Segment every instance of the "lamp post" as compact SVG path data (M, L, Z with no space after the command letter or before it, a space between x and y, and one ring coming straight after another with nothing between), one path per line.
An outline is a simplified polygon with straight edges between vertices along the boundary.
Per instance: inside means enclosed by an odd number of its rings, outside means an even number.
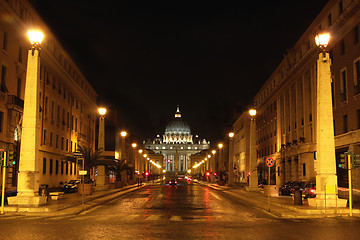
M107 109L102 107L98 108L99 118L99 125L98 144L98 149L102 149L105 153L105 115L107 111ZM96 190L108 190L109 186L105 184L106 173L105 172L105 166L103 165L98 165L97 168L96 186Z
M120 132L121 138L121 147L120 156L120 160L124 160L124 163L127 163L125 151L125 139L127 135L127 133L126 131L122 131ZM127 184L127 175L126 171L122 171L121 176L121 182L125 184L126 182Z
M249 145L250 148L249 153L249 168L248 168L250 176L249 177L249 184L247 188L245 189L248 191L259 191L258 185L257 166L256 144L256 113L257 113L255 109L251 109L249 110L250 120L250 124Z
M28 52L25 92L22 133L22 141L20 154L17 193L16 197L8 198L9 205L28 205L35 206L44 205L46 202L46 196L39 196L39 154L40 136L39 99L39 94L40 80L39 76L40 72L40 59L41 43L43 39L43 34L39 31L28 31L29 40L31 44L31 48Z
M133 166L136 171L137 168L137 164L138 166L137 162L137 158L138 160L137 155L137 150L136 152L137 145L136 143L132 143L131 145L133 150L132 154L133 156L132 160L133 162ZM133 172L133 177L135 173L136 172Z
M229 164L228 169L229 173L228 186L231 187L234 185L234 174L233 151L234 148L233 143L234 132L231 132L228 134L229 138Z
M319 53L317 63L317 92L316 133L317 154L316 173L316 198L312 199L309 199L309 205L319 207L345 207L347 200L337 198L337 184L336 167L335 150L333 120L331 81L331 62L329 54L326 48L328 45L330 38L330 33L324 33L322 34L318 34L315 38L316 45L319 47Z
M215 153L216 155L216 150L212 150L211 152L213 156L213 160L212 160L210 165L210 169L212 172L216 172L217 171L216 166L216 157Z

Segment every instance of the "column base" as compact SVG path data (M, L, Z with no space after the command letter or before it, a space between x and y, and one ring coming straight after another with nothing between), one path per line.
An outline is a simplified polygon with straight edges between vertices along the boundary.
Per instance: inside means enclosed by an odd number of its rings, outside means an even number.
M95 187L95 191L105 191L110 189L110 185L96 185Z
M318 196L315 198L308 198L308 202L310 206L318 208L336 208L334 207L342 208L346 208L347 206L347 199L341 199L336 196L334 197L326 197L326 200L325 197L318 197Z
M13 197L9 197L7 198L8 202L8 205L27 206L37 207L40 206L45 205L47 202L47 196L15 196Z

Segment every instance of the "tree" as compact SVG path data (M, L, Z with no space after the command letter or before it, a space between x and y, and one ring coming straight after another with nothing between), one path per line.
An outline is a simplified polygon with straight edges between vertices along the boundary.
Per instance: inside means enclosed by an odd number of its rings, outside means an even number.
M123 160L114 160L114 167L116 171L116 181L121 181L121 173L124 171L126 171L126 175L130 175L131 176L134 170L134 168L129 166L125 161L125 159L121 159Z
M103 150L101 149L94 150L91 146L79 145L78 148L79 151L82 155L83 160L84 158L84 169L88 171L88 173L95 167L99 165L106 165L104 166L114 165L113 160L105 160L105 158L103 154ZM66 157L65 156L65 160L75 163L77 163L77 158L71 155ZM90 179L90 174L86 175L87 181L91 180Z

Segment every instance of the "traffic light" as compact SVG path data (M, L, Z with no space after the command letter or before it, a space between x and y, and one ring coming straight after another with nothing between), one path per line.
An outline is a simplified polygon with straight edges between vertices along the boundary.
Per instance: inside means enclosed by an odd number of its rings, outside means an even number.
M210 176L210 172L206 172L206 177L209 177Z
M149 172L145 172L145 176L149 176Z
M4 162L5 153L2 149L0 152L1 167L5 166L5 160Z
M340 154L339 165L338 164L339 168L347 169L348 168L347 164L348 166L347 162L348 164L347 156L347 152L346 152L342 154Z
M14 151L8 151L8 159L7 157L8 161L7 159L8 166L14 166L16 163L16 152Z

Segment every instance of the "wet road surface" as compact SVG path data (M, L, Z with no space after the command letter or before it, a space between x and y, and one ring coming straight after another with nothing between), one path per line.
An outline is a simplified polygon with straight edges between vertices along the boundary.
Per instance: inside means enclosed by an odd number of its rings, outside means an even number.
M1 239L186 239L298 239L358 239L360 223L358 218L351 219L347 218L312 219L295 220L279 219L268 214L222 192L207 187L194 184L188 184L184 181L175 186L170 186L166 184L160 184L150 185L105 204L101 205L77 215L69 216L40 217L28 216L5 216L0 218L0 225Z

